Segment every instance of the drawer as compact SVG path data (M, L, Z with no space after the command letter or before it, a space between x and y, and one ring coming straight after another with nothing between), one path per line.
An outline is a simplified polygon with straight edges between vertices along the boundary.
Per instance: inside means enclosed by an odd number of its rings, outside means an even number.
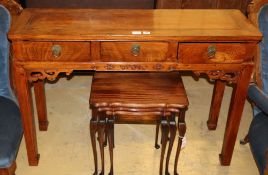
M105 61L126 62L124 61L133 62L153 62L172 61L176 61L177 59L177 48L178 44L175 42L101 42L100 55L100 59L101 61Z
M21 61L40 61L61 62L61 61L68 62L78 62L89 61L90 57L90 43L88 42L14 42L12 45L14 56L13 54L14 59Z
M183 43L179 45L179 47L178 56L181 63L189 64L214 63L239 63L243 62L250 61L253 59L254 49L256 48L254 44L250 44L246 43L242 44L238 43L226 43L222 44L212 43Z

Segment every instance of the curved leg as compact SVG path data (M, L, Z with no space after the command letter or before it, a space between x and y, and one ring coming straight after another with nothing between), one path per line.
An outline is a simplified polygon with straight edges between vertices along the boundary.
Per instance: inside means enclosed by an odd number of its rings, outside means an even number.
M94 162L95 170L93 174L93 175L97 175L98 171L98 165L97 156L96 141L97 124L96 115L96 109L92 109L92 119L90 121L90 131L91 141L93 153L94 158Z
M113 125L111 126L112 128L111 127L112 133L112 144L114 149L115 147L114 134L114 119L113 121Z
M113 175L113 150L114 146L113 137L114 133L113 132L114 124L114 120L112 119L108 119L107 131L106 135L107 134L109 145L110 161L110 170L109 175Z
M104 150L105 134L105 123L106 125L105 118L103 117L99 117L101 118L98 123L98 133L99 143L101 155L101 165L102 169L100 175L104 175Z
M174 175L179 175L177 171L177 167L179 155L180 155L182 140L185 134L186 130L185 115L185 109L181 109L179 116L178 126L179 136L178 144L175 158L174 173Z
M169 120L170 133L169 144L166 160L166 165L165 174L168 175L170 174L168 168L169 170L169 165L170 157L174 142L176 134L176 127L175 116L174 114L171 118L170 122Z
M155 148L158 149L160 148L160 144L159 146L158 142L159 128L160 124L158 120L156 126L156 130L155 143Z
M168 139L168 124L167 120L163 119L161 122L162 140L161 138L162 142L161 154L160 163L159 175L162 175L163 169L163 163L165 152L166 147Z
M106 124L105 130L105 134L104 147L108 146L107 145L108 135L107 135L109 131L108 130L108 126Z

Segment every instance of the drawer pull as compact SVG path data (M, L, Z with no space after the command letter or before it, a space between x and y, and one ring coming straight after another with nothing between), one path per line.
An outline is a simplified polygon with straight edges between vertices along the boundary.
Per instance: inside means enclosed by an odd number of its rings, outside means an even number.
M134 44L131 49L131 52L133 56L138 56L140 53L140 45L136 44Z
M215 45L212 45L208 46L207 52L208 50L207 54L210 59L215 57L216 53L216 46Z
M62 49L60 45L53 45L52 48L52 55L56 58L60 57Z

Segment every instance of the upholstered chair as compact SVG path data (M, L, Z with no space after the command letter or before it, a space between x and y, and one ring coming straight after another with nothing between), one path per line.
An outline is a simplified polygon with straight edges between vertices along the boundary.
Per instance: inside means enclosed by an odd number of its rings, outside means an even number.
M251 150L259 170L260 175L268 175L268 0L254 0L249 8L249 17L256 26L258 26L263 35L263 39L259 46L257 50L256 63L256 76L255 74L256 83L252 83L249 87L248 92L248 96L249 100L253 103L253 113L254 117L251 123L248 135L248 140L250 144Z
M23 133L22 125L19 108L17 104L15 96L14 96L10 86L9 71L9 43L7 37L7 33L9 29L10 25L11 18L8 10L4 6L0 5L0 22L1 20L0 27L0 175L14 175L15 173L16 165L15 161L16 157Z

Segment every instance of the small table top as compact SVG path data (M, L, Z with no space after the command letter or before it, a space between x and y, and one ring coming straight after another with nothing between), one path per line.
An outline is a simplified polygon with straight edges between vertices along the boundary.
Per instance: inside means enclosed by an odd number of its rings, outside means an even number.
M96 73L94 76L91 89L90 104L94 104L96 106L115 106L134 107L132 106L141 107L154 107L177 108L184 108L188 106L188 100L180 74L176 72L168 73L126 73L128 72L120 73L116 72L112 73L103 73Z
M11 29L8 37L12 40L49 40L72 41L101 40L163 40L188 41L192 42L197 41L236 41L259 41L261 38L261 34L257 28L247 20L247 18L238 10L179 10L175 9L161 10L134 10L112 9L106 10L102 9L97 10L89 9L25 9L20 16L16 24Z

